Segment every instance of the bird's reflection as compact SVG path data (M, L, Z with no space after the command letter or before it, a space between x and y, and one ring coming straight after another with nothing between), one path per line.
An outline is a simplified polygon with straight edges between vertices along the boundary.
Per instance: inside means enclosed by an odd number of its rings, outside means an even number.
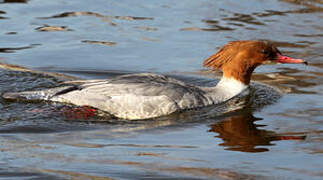
M215 132L219 134L215 137L221 138L224 142L219 145L225 146L227 150L247 152L262 152L269 151L269 149L264 147L265 146L275 145L271 141L288 140L300 140L305 139L305 136L290 136L282 135L278 134L273 131L270 131L263 129L258 128L266 125L261 125L255 124L255 121L262 120L262 118L258 118L253 116L251 112L241 112L229 117L225 117L222 121L210 125L211 129L209 129L209 132Z

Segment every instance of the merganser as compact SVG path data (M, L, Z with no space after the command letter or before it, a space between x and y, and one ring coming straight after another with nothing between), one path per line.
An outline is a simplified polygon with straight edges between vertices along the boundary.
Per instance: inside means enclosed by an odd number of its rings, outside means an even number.
M261 64L274 63L302 63L307 64L307 62L301 59L295 59L282 55L280 51L269 41L257 40L248 40L244 41L232 41L225 45L215 54L204 60L203 65L214 69L222 69L223 75L218 84L214 87L203 87L187 84L177 79L162 75L149 73L145 73L122 75L111 79L99 80L89 80L65 82L72 85L44 90L38 91L29 91L14 93L4 93L2 98L9 99L44 100L74 104L80 106L90 106L106 112L118 118L133 120L136 119L148 119L170 114L178 111L208 106L224 102L234 97L247 90L250 82L251 75L255 68Z

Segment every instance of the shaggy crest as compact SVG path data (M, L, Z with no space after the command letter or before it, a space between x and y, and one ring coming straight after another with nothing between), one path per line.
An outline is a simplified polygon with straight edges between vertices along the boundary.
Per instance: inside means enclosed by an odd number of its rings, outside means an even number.
M236 57L239 52L241 52L241 49L251 48L255 47L255 52L257 48L264 48L269 47L268 51L270 52L274 50L275 51L279 52L272 44L271 42L262 40L258 40L252 41L245 40L243 41L232 41L223 46L217 53L204 60L203 65L205 67L209 67L213 69L221 69L223 65L229 63Z

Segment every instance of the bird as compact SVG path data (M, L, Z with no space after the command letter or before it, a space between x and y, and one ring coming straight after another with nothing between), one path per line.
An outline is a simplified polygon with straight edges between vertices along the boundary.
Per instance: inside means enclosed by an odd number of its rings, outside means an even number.
M89 106L100 110L106 112L116 118L131 120L146 119L150 119L168 115L185 110L200 108L221 103L227 101L244 92L248 92L251 76L255 68L263 64L279 64L284 63L307 64L307 61L284 56L271 41L263 40L240 40L228 42L213 55L207 58L203 62L203 66L216 70L221 70L223 74L219 82L213 87L204 87L193 85L165 75L150 73L138 73L122 75L109 79L72 81L64 83L66 86L36 91L12 92L8 92L1 95L5 99L13 99L42 100L72 104L79 106Z

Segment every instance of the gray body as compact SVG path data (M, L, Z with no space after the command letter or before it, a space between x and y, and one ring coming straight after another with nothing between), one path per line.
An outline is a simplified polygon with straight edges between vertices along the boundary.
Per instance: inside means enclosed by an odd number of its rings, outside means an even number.
M187 84L176 79L162 75L147 73L142 73L138 74L129 74L106 80L86 80L82 81L66 82L72 84L78 84L70 86L54 88L40 91L32 91L16 93L6 93L2 96L9 99L22 98L32 100L44 100L74 104L80 106L91 106L107 112L116 117L126 119L144 119L157 117L170 114L177 111L201 107L219 103L229 99L243 91L247 86L233 79L222 78L216 87L201 87Z

